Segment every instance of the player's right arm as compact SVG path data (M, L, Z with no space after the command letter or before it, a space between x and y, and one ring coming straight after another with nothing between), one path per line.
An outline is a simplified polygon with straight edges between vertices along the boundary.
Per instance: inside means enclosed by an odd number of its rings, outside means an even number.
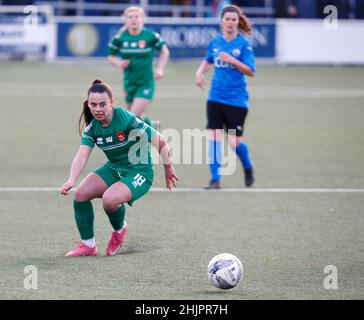
M67 195L69 190L71 190L74 185L76 181L83 171L86 165L90 155L93 148L89 146L85 145L81 145L77 153L72 162L72 163L68 180L62 185L60 192L63 195Z
M210 41L205 59L202 61L198 69L195 74L195 81L196 85L202 89L205 89L206 84L204 75L209 71L214 62L213 40L211 41Z
M110 55L108 57L108 61L113 65L119 68L124 69L128 67L130 63L130 60L120 59L116 56Z
M128 67L130 63L130 60L120 59L118 56L119 50L122 44L120 38L120 32L122 32L122 28L117 35L109 42L108 47L108 61L113 65L119 68L120 68L124 69Z
M198 69L195 74L195 81L196 85L202 89L205 89L205 85L206 83L204 75L208 72L211 67L212 64L207 61L208 60L203 60L200 65Z

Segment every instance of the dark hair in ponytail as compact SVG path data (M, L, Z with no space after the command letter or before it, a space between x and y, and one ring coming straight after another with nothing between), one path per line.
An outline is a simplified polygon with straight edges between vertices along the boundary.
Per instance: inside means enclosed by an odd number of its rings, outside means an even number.
M90 124L93 118L93 116L88 105L88 100L89 99L86 99L83 104L83 109L78 122L78 127L80 135L81 135L84 127ZM90 94L91 93L102 93L106 92L111 100L113 99L113 94L110 86L98 79L97 79L93 81L93 82L87 93L87 98Z
M239 22L238 27L239 31L246 35L250 35L252 32L252 25L250 21L247 17L239 7L235 5L228 5L222 9L221 15L221 19L223 19L224 15L228 12L233 12L237 14L239 18Z

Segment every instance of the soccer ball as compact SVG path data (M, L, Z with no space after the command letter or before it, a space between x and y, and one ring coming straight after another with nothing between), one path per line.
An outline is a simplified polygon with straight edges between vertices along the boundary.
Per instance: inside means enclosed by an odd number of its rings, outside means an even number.
M243 265L239 259L235 256L231 254L227 253L219 254L212 258L208 265L207 272L208 278L213 285L218 288L223 289L229 289L235 287L243 279L244 273L244 269Z

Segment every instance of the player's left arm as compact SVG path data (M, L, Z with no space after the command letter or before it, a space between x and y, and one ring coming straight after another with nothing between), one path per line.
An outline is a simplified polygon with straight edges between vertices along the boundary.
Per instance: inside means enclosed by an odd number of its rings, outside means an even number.
M169 58L170 53L168 48L166 44L164 44L161 49L160 52L159 61L154 73L154 77L156 81L157 80L161 79L164 75L164 70Z
M157 132L156 133L151 140L152 145L154 145L158 151L160 155L165 171L165 176L166 186L170 191L172 187L172 185L176 188L176 184L179 179L175 171L168 144L164 136Z
M241 61L236 58L225 52L220 52L219 55L220 60L224 62L228 63L232 65L242 73L252 77L255 75L255 71L252 67L245 63Z
M150 143L155 146L159 153L165 170L165 179L167 188L171 190L172 186L176 187L176 183L178 179L177 175L176 175L171 156L169 147L166 140L164 136L143 121L138 117L131 113L125 110L122 110L124 118L124 121L128 121L127 127L129 131L129 138L132 131L134 137L143 135L146 143Z
M255 74L256 70L254 50L253 49L249 42L244 42L241 47L240 49L240 53L236 58L228 53L224 52L219 53L219 58L224 62L226 62L232 65L243 74L253 77Z
M158 32L153 32L153 38L151 43L154 48L159 51L159 58L158 63L154 71L154 76L155 80L158 80L162 78L164 74L164 70L169 58L170 53L168 48L165 42Z

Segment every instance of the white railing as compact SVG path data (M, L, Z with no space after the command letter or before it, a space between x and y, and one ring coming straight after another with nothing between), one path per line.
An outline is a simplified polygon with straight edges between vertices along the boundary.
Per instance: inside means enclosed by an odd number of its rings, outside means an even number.
M42 55L48 61L54 60L56 52L56 29L53 12L53 7L44 5L32 6L0 5L0 49L10 47L14 48L8 52L5 50L0 50L0 56L23 55L25 56L30 53L37 55ZM41 54L38 48L44 46L46 50L44 54ZM44 14L47 19L38 19L40 14ZM16 14L15 16L4 19L9 14Z

